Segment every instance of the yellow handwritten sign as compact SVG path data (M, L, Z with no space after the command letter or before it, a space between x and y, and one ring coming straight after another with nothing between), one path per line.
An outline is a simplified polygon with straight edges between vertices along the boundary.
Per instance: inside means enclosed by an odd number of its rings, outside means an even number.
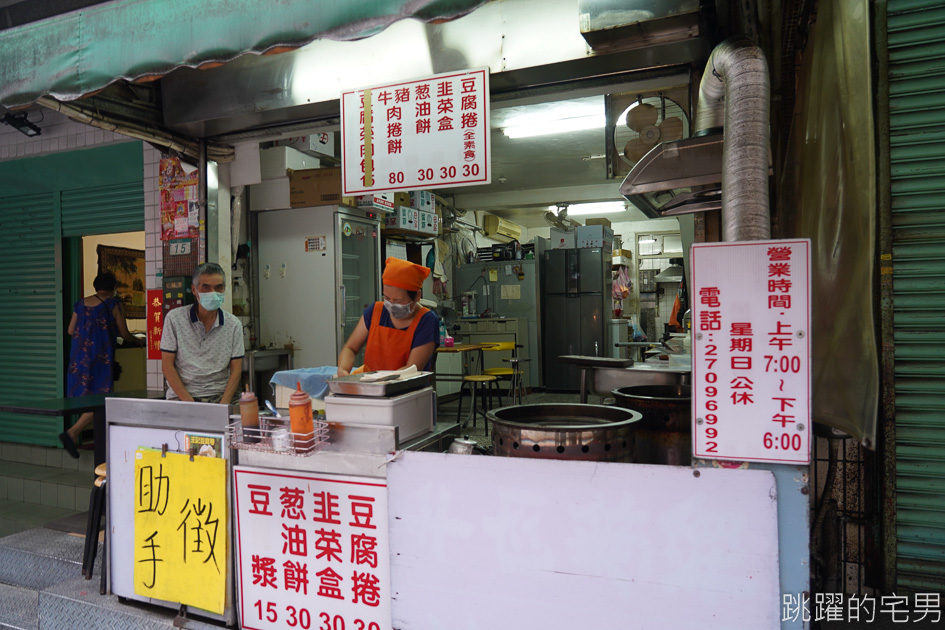
M168 453L165 458L157 451L137 450L135 466L135 551L134 580L136 594L189 605L219 614L224 612L227 547L226 464L224 459L196 456L192 462L187 455Z

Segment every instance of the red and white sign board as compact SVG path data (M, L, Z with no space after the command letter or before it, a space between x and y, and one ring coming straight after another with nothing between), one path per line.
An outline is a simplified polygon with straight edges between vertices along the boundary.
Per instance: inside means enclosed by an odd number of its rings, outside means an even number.
M240 624L243 629L355 628L367 630L391 630L389 548L386 483L383 479L277 471L236 466L234 470L234 490L236 502L239 584Z
M808 464L810 460L810 404L811 398L810 355L810 239L694 244L691 249L692 289L692 377L693 457L726 460Z
M427 78L343 92L341 97L342 169L342 196L372 194L379 192L439 188L490 183L489 69L483 68L435 75Z

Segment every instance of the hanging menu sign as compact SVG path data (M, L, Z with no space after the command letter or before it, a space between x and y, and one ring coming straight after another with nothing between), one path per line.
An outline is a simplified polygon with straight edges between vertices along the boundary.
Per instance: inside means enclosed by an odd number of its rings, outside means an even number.
M693 454L696 458L806 464L810 462L810 240L788 240L695 244L691 247L693 356L692 360Z
M343 92L341 97L342 167L342 187L344 196L371 194L378 192L450 187L490 183L489 86L488 67L431 76L427 78Z

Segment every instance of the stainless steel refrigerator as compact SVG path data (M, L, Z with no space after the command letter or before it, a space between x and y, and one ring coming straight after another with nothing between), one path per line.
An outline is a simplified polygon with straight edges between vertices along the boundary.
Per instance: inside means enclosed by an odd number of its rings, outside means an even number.
M607 347L607 322L610 318L612 297L611 252L600 248L560 249L547 250L543 253L541 274L542 284L543 382L547 389L577 391L580 387L580 372L577 366L559 363L558 357L562 355L612 356Z
M294 346L294 368L336 365L340 349L359 321L364 308L380 298L380 232L378 220L359 210L340 206L317 207L258 212L258 277L260 305L260 345L281 348L288 344ZM364 351L354 364L360 365Z

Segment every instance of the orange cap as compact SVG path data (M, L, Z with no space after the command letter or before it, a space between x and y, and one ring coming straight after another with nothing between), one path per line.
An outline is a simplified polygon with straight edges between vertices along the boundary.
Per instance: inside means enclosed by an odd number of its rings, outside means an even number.
M388 257L385 263L385 269L382 278L382 284L395 287L410 291L419 291L425 278L430 274L429 268L396 258Z

